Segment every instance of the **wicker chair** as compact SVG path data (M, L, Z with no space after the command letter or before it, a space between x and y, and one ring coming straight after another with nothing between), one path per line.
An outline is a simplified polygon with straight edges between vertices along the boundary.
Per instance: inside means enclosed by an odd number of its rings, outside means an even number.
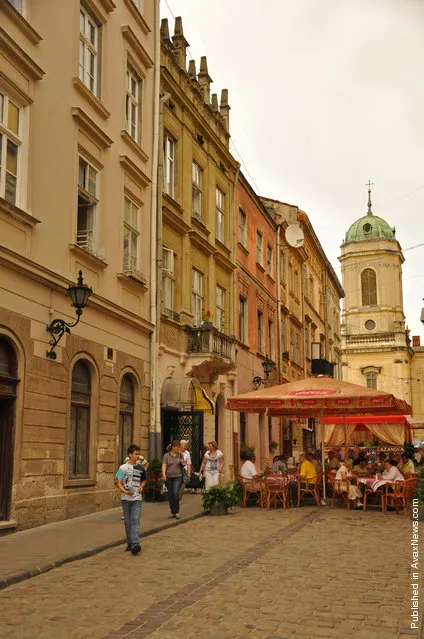
M402 481L396 481L393 485L387 484L386 487L386 492L385 497L386 505L395 507L397 514L399 511L399 505L403 510L406 517L408 513L408 506L413 496L418 479L418 477L411 477Z
M286 509L288 498L288 479L282 475L277 475L271 474L266 476L264 481L265 493L265 500L268 511L272 503L276 508L280 502Z
M264 506L264 483L261 478L252 479L248 479L237 474L237 478L242 488L242 507L245 508L247 504L247 499L251 497L255 498L259 506L262 507Z
M348 511L352 507L349 498L349 492L350 480L351 479L347 478L343 480L333 478L333 480L330 484L332 492L332 499L331 508L335 508L335 502L337 498L340 498L342 502L346 504Z
M298 502L297 504L300 508L300 503L302 498L307 495L313 498L316 502L318 507L320 503L320 496L319 492L322 481L323 474L322 472L318 472L315 478L309 478L299 476L298 481ZM314 482L310 481L313 479ZM302 484L304 485L302 488Z

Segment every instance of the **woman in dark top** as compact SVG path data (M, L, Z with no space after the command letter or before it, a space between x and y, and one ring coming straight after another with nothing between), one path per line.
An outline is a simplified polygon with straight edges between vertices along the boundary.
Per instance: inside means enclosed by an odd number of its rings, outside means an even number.
M180 451L180 442L177 440L173 440L167 448L167 451L163 457L162 468L162 477L166 485L168 491L171 514L171 518L180 519L179 508L179 494L183 479L183 474L182 470L184 461Z

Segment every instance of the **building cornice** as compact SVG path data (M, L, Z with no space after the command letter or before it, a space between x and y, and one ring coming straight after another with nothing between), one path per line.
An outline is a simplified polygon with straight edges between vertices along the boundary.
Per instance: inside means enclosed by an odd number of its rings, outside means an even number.
M20 12L16 10L12 4L6 0L2 2L2 10L28 39L31 43L37 44L43 39L40 35L32 26Z
M131 174L134 179L140 182L143 187L147 187L151 184L151 179L126 155L123 154L118 157L121 165L127 173Z
M16 206L8 202L4 198L0 198L0 212L10 216L22 224L33 228L37 224L41 221L30 214Z
M139 59L146 68L151 68L154 66L154 62L143 46L140 41L132 30L130 26L127 25L120 28L124 38L134 51Z
M15 62L17 67L26 73L29 78L33 80L41 80L45 74L44 70L18 45L13 40L1 26L0 28L0 48L6 53L6 57L13 62Z
M148 35L151 31L149 26L140 12L137 8L132 0L124 0L124 3L127 7L134 19L145 35Z
M93 141L99 145L104 149L109 148L113 143L113 141L81 108L72 106L71 113L77 123L88 135L91 139Z

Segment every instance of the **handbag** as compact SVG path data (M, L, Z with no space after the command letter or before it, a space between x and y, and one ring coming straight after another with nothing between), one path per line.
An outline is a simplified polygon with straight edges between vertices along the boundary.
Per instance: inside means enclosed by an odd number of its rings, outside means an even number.
M186 488L193 489L198 489L202 488L203 484L203 480L200 476L193 472L191 476L190 480L188 484L186 484Z
M190 478L185 468L183 466L182 471L183 484L186 486L190 483Z

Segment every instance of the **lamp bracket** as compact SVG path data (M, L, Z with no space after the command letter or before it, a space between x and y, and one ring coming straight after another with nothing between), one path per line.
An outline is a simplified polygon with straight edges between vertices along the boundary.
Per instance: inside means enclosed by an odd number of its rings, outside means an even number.
M262 384L263 384L265 380L262 378L258 376L255 376L253 379L253 383L256 391L257 390L258 390L261 385Z
M82 313L82 309L76 309L77 319L74 323L68 323L63 320L59 318L54 320L47 326L47 330L53 338L49 340L49 344L51 347L49 351L46 351L46 356L51 359L55 360L57 356L55 349L58 344L65 333L70 333L70 328L74 327L79 323Z

